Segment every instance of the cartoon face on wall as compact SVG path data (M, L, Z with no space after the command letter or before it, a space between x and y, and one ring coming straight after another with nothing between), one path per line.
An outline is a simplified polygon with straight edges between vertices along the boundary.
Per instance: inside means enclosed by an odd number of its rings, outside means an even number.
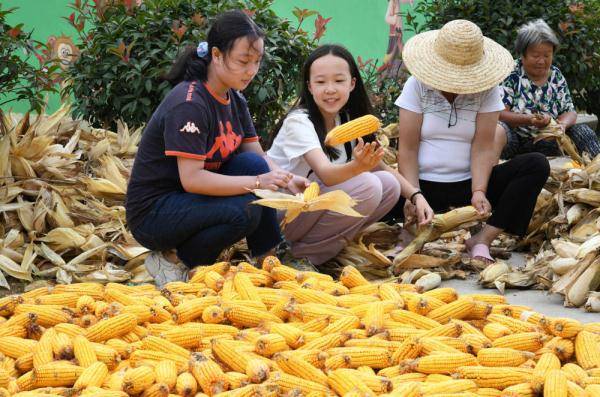
M58 37L54 36L49 36L47 43L50 53L49 59L57 61L61 69L66 70L73 63L74 63L79 56L80 52L76 45L73 42L72 38L67 36L62 35Z

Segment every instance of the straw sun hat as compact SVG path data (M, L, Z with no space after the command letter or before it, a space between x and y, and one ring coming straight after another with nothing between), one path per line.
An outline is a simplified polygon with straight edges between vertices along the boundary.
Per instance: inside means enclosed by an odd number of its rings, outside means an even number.
M442 29L425 32L412 37L405 45L402 55L404 63L412 75L422 82L438 90L458 94L465 94L481 92L498 85L514 68L514 61L509 51L494 41L484 36L478 26L468 20L454 20L444 25Z

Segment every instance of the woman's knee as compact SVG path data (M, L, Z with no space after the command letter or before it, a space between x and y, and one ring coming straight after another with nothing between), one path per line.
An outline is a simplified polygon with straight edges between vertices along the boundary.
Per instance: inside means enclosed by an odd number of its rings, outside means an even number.
M369 215L378 207L382 199L383 191L382 181L371 172L364 172L351 179L355 187L356 188L347 193L357 202L355 209L363 215Z
M544 154L537 152L533 152L531 153L523 154L523 160L524 166L528 173L532 173L540 176L540 179L546 180L550 173L550 166L549 162L547 158Z
M379 171L374 174L380 179L382 186L382 200L389 200L395 202L399 200L401 193L401 187L399 182L397 178L391 173L387 171Z
M270 171L268 164L265 158L256 153L252 152L242 152L237 155L237 160L243 162L245 167L250 175L258 175L266 173Z

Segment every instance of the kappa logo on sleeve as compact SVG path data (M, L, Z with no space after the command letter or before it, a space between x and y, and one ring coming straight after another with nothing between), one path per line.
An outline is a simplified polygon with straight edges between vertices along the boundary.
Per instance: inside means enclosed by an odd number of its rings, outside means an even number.
M195 133L199 134L200 132L199 128L194 124L196 123L190 122L188 121L186 125L185 125L179 130L180 132Z

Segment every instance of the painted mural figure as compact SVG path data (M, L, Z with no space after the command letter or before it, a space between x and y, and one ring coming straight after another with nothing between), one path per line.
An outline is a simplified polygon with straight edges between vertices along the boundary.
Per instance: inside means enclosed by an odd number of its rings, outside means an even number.
M403 46L403 19L401 13L401 4L410 4L411 6L414 4L414 0L388 0L388 5L385 17L385 21L389 26L389 38L387 50L384 60L384 64L388 64L387 75L391 77L397 75L402 64L401 57Z

